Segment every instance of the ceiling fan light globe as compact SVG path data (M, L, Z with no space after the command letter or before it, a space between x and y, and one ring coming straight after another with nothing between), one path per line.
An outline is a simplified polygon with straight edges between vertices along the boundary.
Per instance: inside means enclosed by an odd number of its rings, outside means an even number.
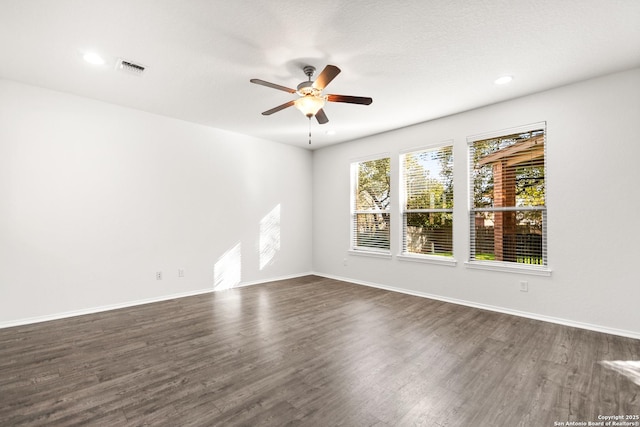
M323 107L325 103L325 98L311 95L307 95L297 99L294 103L295 107L302 112L305 116L310 117L314 116Z

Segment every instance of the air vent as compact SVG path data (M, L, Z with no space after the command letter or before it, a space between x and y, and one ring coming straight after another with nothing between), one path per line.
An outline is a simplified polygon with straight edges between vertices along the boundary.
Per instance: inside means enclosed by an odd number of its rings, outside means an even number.
M122 59L118 59L116 66L116 69L135 75L142 75L145 70L144 66L133 62Z

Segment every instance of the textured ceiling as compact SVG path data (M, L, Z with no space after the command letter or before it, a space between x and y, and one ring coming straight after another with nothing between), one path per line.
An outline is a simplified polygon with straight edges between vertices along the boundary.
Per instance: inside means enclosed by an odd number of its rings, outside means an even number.
M383 1L335 0L304 2L297 0L54 0L0 0L0 77L302 147L315 148L397 128L608 73L640 66L640 0L461 0L445 1L409 0ZM307 145L308 120L293 107L266 117L259 113L293 99L288 93L248 83L253 77L291 87L306 79L301 68L308 63L321 70L326 64L335 64L343 70L325 92L374 97L370 106L331 103L324 107L330 123L321 126L312 121L313 144ZM145 65L147 69L141 77L114 70L117 57ZM96 51L108 60L104 66L91 66L81 59L85 51ZM492 81L505 73L515 76L511 84L497 87Z

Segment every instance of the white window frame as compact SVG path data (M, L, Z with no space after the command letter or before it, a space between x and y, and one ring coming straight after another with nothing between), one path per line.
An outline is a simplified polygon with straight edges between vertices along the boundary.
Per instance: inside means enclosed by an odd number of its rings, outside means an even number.
M349 254L387 258L391 258L392 221L391 210L391 205L392 197L386 209L356 210L356 201L357 195L359 164L374 160L389 159L390 169L390 179L392 179L391 169L391 154L387 152L350 160L350 178L351 182L350 189L350 219ZM387 214L389 217L389 248L386 249L356 245L357 236L356 223L356 214Z
M514 207L474 208L473 159L471 155L473 144L478 141L520 133L524 133L544 128L544 140L545 196L548 194L548 168L547 145L548 138L547 125L544 121L536 123L480 134L467 137L468 178L468 198L469 206L468 210L469 226L469 259L464 263L467 268L508 272L514 272L533 275L550 276L551 272L549 265L547 251L547 215L548 205L546 196L544 206ZM525 211L528 210L542 211L542 249L543 265L523 264L512 262L489 260L477 260L473 259L475 252L475 212L492 212Z
M454 266L458 263L455 258L455 254L451 257L439 255L421 254L412 253L406 251L406 217L407 213L417 212L430 213L451 213L452 217L454 216L454 208L448 209L437 208L429 209L406 209L407 197L407 193L405 183L405 168L404 162L406 154L417 153L427 151L433 151L443 147L451 147L452 155L454 150L454 140L447 140L433 144L401 150L398 163L399 165L400 188L399 209L400 215L402 219L400 252L397 256L398 259L404 261L420 262L443 265Z

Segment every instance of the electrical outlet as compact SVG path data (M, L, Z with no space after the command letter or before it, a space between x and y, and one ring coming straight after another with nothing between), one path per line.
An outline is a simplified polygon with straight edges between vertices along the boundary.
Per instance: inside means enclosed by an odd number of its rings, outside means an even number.
M156 272L156 280L162 280L162 273L163 272L160 271Z
M184 269L180 268L178 270L178 276L179 278L183 278L184 276Z
M519 282L520 286L520 291L523 292L528 292L528 282L526 281L521 281Z
M349 259L345 258L343 260L343 266L347 266L348 264L348 260Z

